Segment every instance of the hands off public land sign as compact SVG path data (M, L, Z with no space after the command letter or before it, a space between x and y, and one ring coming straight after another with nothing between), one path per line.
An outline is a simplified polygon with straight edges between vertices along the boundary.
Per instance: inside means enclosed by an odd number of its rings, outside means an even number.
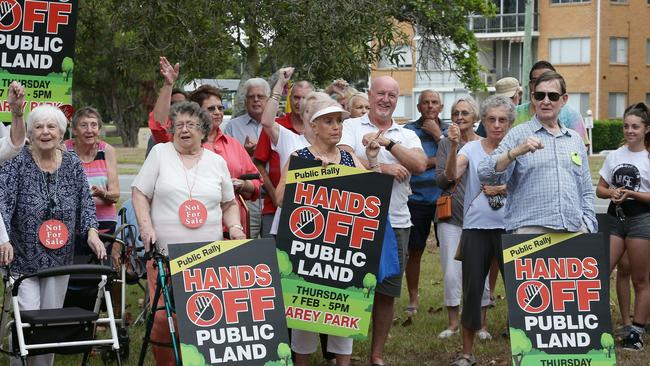
M291 157L277 238L278 260L281 275L287 325L292 328L359 339L367 337L377 279L377 275L390 199L393 177L360 169L339 165L322 166L320 161Z
M0 121L11 121L10 109L7 101L8 88L12 81L17 80L25 87L26 101L23 111L27 113L40 104L49 104L57 107L71 103L71 95L76 17L78 0L51 0L47 1L25 0L0 0Z
M292 365L291 356L280 286L280 278L275 257L275 246L272 238L251 240L236 240L207 243L177 244L169 245L170 266L183 363L187 365L208 365L287 366Z
M511 347L514 366L616 366L615 344L612 333L609 303L608 250L603 244L602 234L556 233L539 235L503 235L503 252L508 303Z

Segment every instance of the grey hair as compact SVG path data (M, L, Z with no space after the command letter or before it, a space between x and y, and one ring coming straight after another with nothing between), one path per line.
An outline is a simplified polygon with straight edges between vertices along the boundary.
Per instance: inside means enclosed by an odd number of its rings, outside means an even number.
M354 99L358 97L361 98L366 99L364 100L369 101L368 95L365 93L360 92L356 92L349 97L346 104L346 109L348 109L348 110L352 107L352 103Z
M477 103L474 98L468 95L466 95L457 98L452 105L451 108L452 116L455 111L458 103L463 102L469 103L470 109L475 117L476 121L479 117L479 108Z
M208 135L212 126L212 120L207 111L203 109L195 102L184 101L172 105L170 111L169 116L171 123L169 129L170 133L175 134L175 124L176 120L179 115L186 114L192 117L198 117L201 130L204 136L201 142L207 141Z
M57 123L62 139L67 127L68 121L67 119L61 110L53 106L49 105L41 105L31 110L28 116L26 126L29 137L31 137L32 132L34 124L38 122L47 121L52 120Z
M312 91L316 90L315 89L312 83L308 81L304 80L302 80L297 82L291 87L294 88L307 88L311 90Z
M244 86L243 85L244 89L248 94L249 89L253 87L262 87L263 89L264 94L267 98L271 93L271 89L269 84L266 80L262 78L257 77L255 78L251 78L245 81Z
M421 104L422 100L423 97L425 93L431 93L437 96L438 99L441 104L442 102L442 97L440 93L431 89L426 89L421 92L418 97L418 105Z
M481 120L484 120L491 109L503 107L507 112L507 117L510 124L512 124L516 118L515 107L510 98L502 97L504 96L490 96L482 103L481 108Z
M76 111L71 121L71 125L73 129L76 129L80 119L84 117L93 117L97 119L98 123L99 129L101 129L103 125L103 121L101 116L99 112L94 107L90 106L86 106Z

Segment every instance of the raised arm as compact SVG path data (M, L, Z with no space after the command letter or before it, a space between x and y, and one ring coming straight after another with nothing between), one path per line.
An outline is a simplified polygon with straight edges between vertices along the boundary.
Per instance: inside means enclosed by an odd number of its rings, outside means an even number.
M271 97L268 100L263 112L261 119L261 123L265 132L267 133L273 145L277 144L279 133L279 128L277 123L275 120L281 96L285 86L293 73L294 69L293 67L288 67L278 70L278 80L273 88Z
M154 120L161 124L165 123L169 115L173 86L179 75L180 67L179 62L172 66L170 62L163 56L161 56L159 61L160 67L160 73L163 78L163 84L161 88L153 110L153 114Z
M25 94L23 86L19 82L13 81L9 88L8 102L10 106L12 118L12 121L10 133L12 144L18 147L23 147L25 140L25 124L23 118L23 106L25 102Z

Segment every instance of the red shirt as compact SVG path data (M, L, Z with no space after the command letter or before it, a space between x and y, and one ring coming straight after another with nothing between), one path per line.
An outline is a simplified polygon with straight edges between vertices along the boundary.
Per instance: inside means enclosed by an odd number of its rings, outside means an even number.
M237 178L244 174L259 173L259 172L244 147L234 138L225 134L219 129L218 133L213 142L205 142L201 145L206 149L212 151L219 155L226 161L228 169L232 178ZM153 113L150 113L148 124L156 143L160 143L172 141L172 134L168 132L166 128L153 118ZM254 185L254 191L249 200L256 200L259 196L262 183L262 178L249 181ZM247 225L244 221L245 216L245 212L238 199L237 202L240 206L240 212L242 220L242 224ZM170 123L169 118L164 124L169 125Z
M279 183L282 171L280 165L280 161L279 156L276 152L272 150L270 139L263 129L258 140L257 146L253 156L254 159L262 163L267 163L267 171L272 184L275 188ZM292 113L287 113L275 119L276 122L295 133L299 134L293 127L291 120ZM264 199L263 214L275 214L276 208L268 195Z

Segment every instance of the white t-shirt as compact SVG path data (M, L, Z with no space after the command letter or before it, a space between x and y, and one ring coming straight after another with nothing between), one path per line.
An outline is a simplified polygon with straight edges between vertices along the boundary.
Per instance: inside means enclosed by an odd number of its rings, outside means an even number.
M132 185L151 200L151 219L157 238L157 245L167 253L168 244L214 241L223 239L221 203L230 201L234 199L234 192L230 175L225 160L220 156L211 151L203 149L203 153L197 164L191 169L186 170L172 142L154 145ZM192 198L201 201L207 208L207 219L205 224L195 229L188 228L181 223L179 216L179 208L182 203L189 199L189 187L192 187Z
M633 152L628 149L627 144L608 154L602 167L598 174L610 185L617 188L621 187L630 190L640 192L650 192L650 158L647 150L643 150L639 152Z
M469 162L465 175L467 176L465 189L464 202L464 208L463 229L501 229L505 228L504 215L505 211L504 207L494 210L489 204L487 196L481 190L481 184L478 175L478 165L488 155L483 148L480 139L466 143L461 149L457 155L466 157Z
M377 133L379 130L375 125L371 123L367 113L364 116L345 120L343 124L343 134L339 145L346 145L352 148L356 156L361 157L365 157L365 147L362 142L363 136L369 133ZM407 204L408 197L411 193L409 181L409 176L404 182L400 183L394 179L393 184L389 213L390 222L393 228L408 228L411 226L410 215ZM407 148L416 148L423 149L420 140L413 131L404 128L393 121L392 125L384 134L385 137L393 140ZM378 163L389 164L399 164L399 161L389 152L382 147L379 152L378 159Z
M279 131L277 144L272 143L271 148L278 153L280 160L280 167L283 171L285 165L292 153L305 147L310 146L310 144L302 134L297 134L282 126L283 125L279 125ZM276 210L270 231L270 234L275 235L277 234L281 212L281 208L279 206Z

